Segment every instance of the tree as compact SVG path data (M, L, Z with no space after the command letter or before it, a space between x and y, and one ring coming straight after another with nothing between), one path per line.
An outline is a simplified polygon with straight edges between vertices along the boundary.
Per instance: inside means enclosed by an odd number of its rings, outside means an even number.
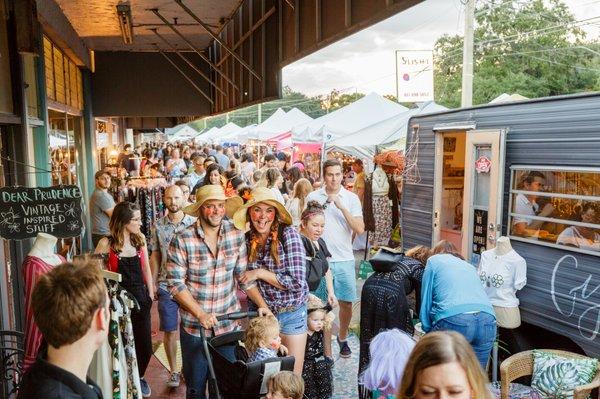
M501 0L484 4L476 9L476 27L474 37L474 59L473 104L487 103L502 93L517 93L532 98L595 90L599 88L598 67L598 57L590 48L591 44L585 42L585 34L580 28L581 22L576 21L566 5L560 0L531 0L527 1ZM437 102L450 107L459 107L461 95L463 37L446 35L437 40L434 50L435 97Z

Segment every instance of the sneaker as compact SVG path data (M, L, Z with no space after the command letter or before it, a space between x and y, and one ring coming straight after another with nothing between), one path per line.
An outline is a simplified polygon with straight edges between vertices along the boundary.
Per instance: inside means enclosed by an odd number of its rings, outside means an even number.
M180 373L176 372L172 372L169 379L167 382L167 386L171 388L175 388L179 387L180 383Z
M150 387L144 378L140 378L141 392L143 397L145 398L150 397L152 392Z
M347 342L347 340L343 341L340 341L338 337L337 340L337 341L340 348L340 357L344 358L348 358L351 356L352 352Z

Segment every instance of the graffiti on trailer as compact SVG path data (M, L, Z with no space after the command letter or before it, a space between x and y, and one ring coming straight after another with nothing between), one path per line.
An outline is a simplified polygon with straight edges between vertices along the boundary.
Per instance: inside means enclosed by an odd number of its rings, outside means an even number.
M594 287L590 287L590 283L592 279L593 275L589 274L581 284L569 289L568 295L561 294L557 294L556 289L556 285L557 273L571 266L578 269L578 261L576 257L572 255L565 255L558 260L553 269L551 281L551 292L552 300L557 311L564 316L571 317L575 314L575 303L579 301L586 304L586 308L578 317L578 325L579 334L584 338L588 340L594 340L600 331L600 303L594 303L588 300L593 294L600 290L600 285ZM595 321L593 321L593 329L583 325L587 317L591 316L595 313ZM557 298L557 296L566 296L567 304L560 305L558 301L564 298Z

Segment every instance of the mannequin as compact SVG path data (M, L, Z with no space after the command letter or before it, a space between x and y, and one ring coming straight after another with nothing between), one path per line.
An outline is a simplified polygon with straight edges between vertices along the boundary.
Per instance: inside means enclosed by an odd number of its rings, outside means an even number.
M44 233L38 233L32 248L28 254L28 256L36 257L53 266L56 266L64 262L63 258L58 255L54 252L56 244L58 239L50 234Z
M25 320L25 351L24 370L26 370L35 362L42 340L42 335L35 323L33 319L33 314L31 298L35 285L41 276L47 273L56 266L66 261L63 257L54 253L57 238L51 235L44 233L39 233L34 242L33 246L28 255L25 259L22 266L25 283L25 307L26 311Z
M388 177L386 173L380 165L377 165L372 175L372 203L373 213L375 220L375 231L370 240L370 245L376 247L389 245L390 236L393 229L392 222L392 210L388 194L390 187Z
M479 268L480 277L496 313L497 321L499 327L511 329L518 328L521 322L519 308L519 301L515 293L526 285L526 262L512 247L508 237L499 237L495 248L482 253Z

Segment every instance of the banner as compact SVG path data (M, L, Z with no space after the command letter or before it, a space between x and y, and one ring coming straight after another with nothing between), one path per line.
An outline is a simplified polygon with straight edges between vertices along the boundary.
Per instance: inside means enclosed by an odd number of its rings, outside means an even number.
M82 193L79 187L73 185L39 188L17 187L8 187L0 188L0 237L7 239L23 239L35 237L39 232L47 233L59 238L66 238L80 236L83 230L82 211Z
M425 102L434 100L434 86L433 63L433 51L412 51L397 50L396 55L397 93L397 98L398 102Z

